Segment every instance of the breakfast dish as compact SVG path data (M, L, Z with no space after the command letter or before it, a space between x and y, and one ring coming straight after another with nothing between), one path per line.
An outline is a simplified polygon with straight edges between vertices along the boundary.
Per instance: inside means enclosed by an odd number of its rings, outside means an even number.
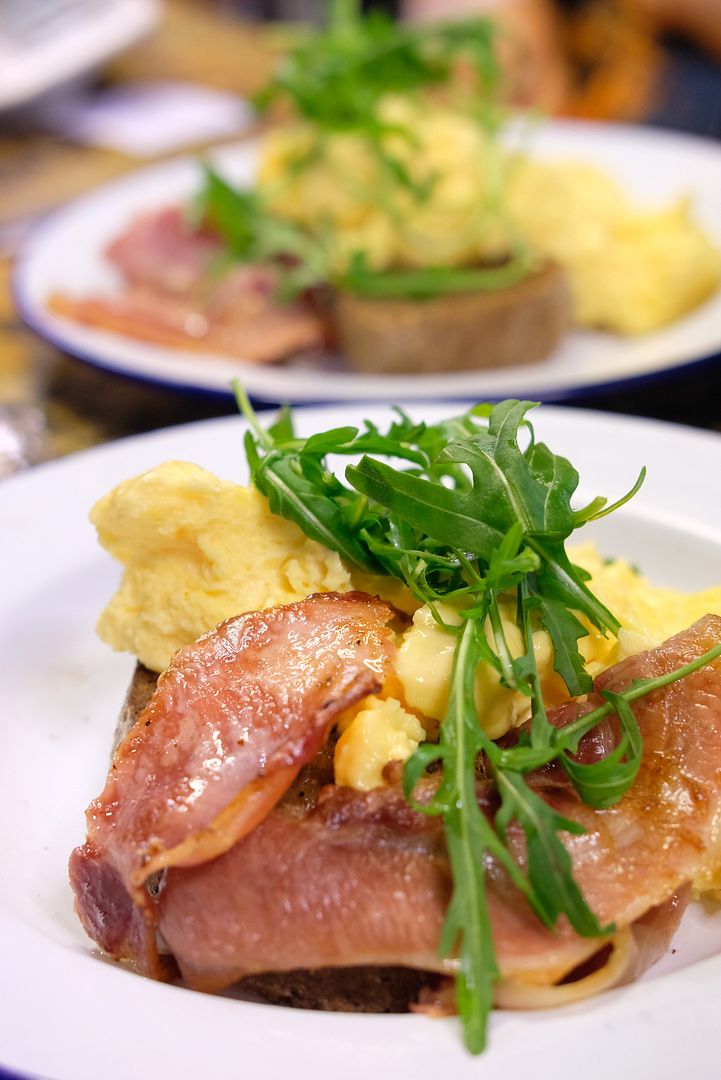
M44 337L93 364L139 378L173 385L228 394L231 380L238 375L238 363L218 352L188 351L133 339L70 321L48 310L48 297L61 291L77 296L117 292L118 278L102 252L118 237L119 227L145 213L190 198L199 185L198 164L188 159L148 168L101 188L57 213L35 228L14 273L16 297L24 318ZM263 401L407 400L457 396L497 398L511 395L561 399L633 380L654 377L715 356L721 346L721 299L718 294L664 329L638 336L618 336L591 330L572 330L554 354L542 363L446 374L370 374L348 370L335 356L311 350L284 364L242 365L243 381L252 397ZM719 194L721 187L721 154L716 145L665 132L600 125L553 121L534 134L534 152L540 159L585 161L615 176L634 199L650 205L668 204L683 190L692 197L696 215L715 244L721 243ZM258 164L258 146L248 144L216 151L212 159L216 168L238 185L252 183Z
M249 429L244 442L253 487L234 487L191 465L170 462L123 482L97 503L91 516L102 541L124 565L123 579L99 625L104 638L158 671L157 687L117 741L104 789L87 810L87 840L70 855L70 879L80 920L89 936L112 958L130 961L143 974L214 992L269 974L283 1001L294 1002L300 972L304 999L329 1008L324 989L313 998L313 971L330 976L361 1011L379 1011L377 999L363 1000L355 969L371 969L395 986L398 967L418 974L404 1009L460 1017L467 1049L482 1052L491 1007L536 1008L575 1001L635 978L666 951L691 894L713 896L721 867L716 824L721 811L721 587L690 596L654 587L625 562L563 546L575 532L623 507L640 489L646 471L612 503L599 495L579 507L575 467L534 436L532 403L509 400L428 424L399 411L389 426L332 427L302 439L288 411L264 428L237 387ZM614 613L603 600L615 590L621 605ZM354 462L331 473L330 458Z
M393 144L400 163L423 194L413 199L406 190L389 191L382 164L374 162L362 137L353 133L319 137L308 122L273 129L262 141L257 189L273 213L314 235L321 235L338 295L377 301L415 301L420 312L432 298L467 295L479 291L502 298L512 285L533 281L551 266L563 277L569 296L568 325L628 336L652 333L693 311L715 292L721 278L721 255L698 219L692 196L683 185L660 203L644 203L606 169L565 156L554 159L537 154L536 139L543 126L524 128L524 116L513 118L491 138L477 121L447 107L393 100L379 112L388 124L410 133L406 143ZM479 366L495 367L494 353L476 359ZM523 318L524 304L517 304L517 318ZM520 349L515 363L527 363Z
M96 640L92 629L103 601L113 593L118 577L85 521L86 510L113 486L158 461L190 459L230 482L244 479L239 463L243 424L236 419L157 434L111 446L6 483L0 495L5 520L14 523L4 551L2 686L4 714L15 718L7 733L2 776L8 799L25 807L22 844L7 819L2 837L18 868L3 883L0 926L5 953L3 1066L54 1077L124 1076L167 1035L166 1068L183 1079L203 1068L222 1078L237 1072L238 1039L242 1039L245 1064L310 1077L330 1043L346 1055L350 1078L366 1075L402 1047L402 1062L423 1079L451 1066L458 1077L476 1075L479 1064L462 1052L455 1020L434 1022L413 1015L380 1017L303 1012L204 995L146 980L98 960L72 913L64 869L67 852L82 838L82 806L101 789L117 708L132 673L132 662ZM543 409L538 415L537 436L574 460L584 477L583 503L598 491L621 492L629 486L629 461L646 460L652 470L636 501L590 527L590 536L602 552L621 552L650 579L693 594L719 580L720 519L698 486L687 482L701 460L712 471L719 452L715 436L657 424ZM709 1010L717 960L689 969L687 964L714 956L721 944L717 921L709 910L689 906L670 952L644 981L576 1007L535 1014L500 1013L492 1022L491 1047L482 1065L491 1078L524 1076L529 1053L542 1054L562 1042L569 1055L554 1055L554 1071L563 1078L578 1074L576 1052L595 1044L587 1075L601 1077L621 1052L632 1067L655 1061L700 1068L718 1048ZM389 414L342 408L297 417L301 434L360 422L366 414L384 428ZM152 1030L141 1026L131 1040L117 1040L117 1016L125 1010L153 1014ZM13 974L23 962L43 967L43 979L18 982ZM34 730L32 800L27 799L27 730ZM42 1040L33 1037L38 1009L57 1018ZM428 420L437 420L453 409L423 409ZM601 461L597 446L608 448Z
M660 208L639 205L609 176L586 163L538 161L528 147L508 146L506 130L524 121L510 110L501 53L505 42L502 27L481 17L414 25L374 10L364 14L359 0L331 0L324 26L291 44L254 100L261 111L279 103L287 109L284 120L261 137L259 173L251 190L236 187L206 164L203 181L188 204L146 213L115 239L105 253L124 281L116 294L73 295L65 289L48 297L49 308L65 318L157 343L229 353L245 363L280 362L310 346L337 345L350 370L381 375L452 372L541 363L559 347L572 324L615 334L648 334L674 322L709 300L721 283L721 254L699 223L684 191Z

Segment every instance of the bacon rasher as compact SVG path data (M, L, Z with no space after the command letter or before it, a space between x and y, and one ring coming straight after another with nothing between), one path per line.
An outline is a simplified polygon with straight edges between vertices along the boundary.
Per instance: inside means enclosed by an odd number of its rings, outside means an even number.
M212 351L255 363L275 362L294 352L323 346L324 330L321 318L301 299L281 303L275 298L280 279L278 269L270 265L250 264L220 267L223 249L220 239L207 229L191 227L180 207L169 207L140 217L106 249L105 255L124 277L124 287L112 293L81 296L58 293L50 297L49 306L54 313L98 328L168 347Z
M160 676L156 693L115 753L104 791L87 809L88 842L72 854L70 868L79 913L88 933L112 955L134 957L143 968L158 973L151 935L152 905L144 884L150 875L169 866L194 866L222 854L262 821L287 789L302 766L317 755L338 712L382 686L394 646L386 627L394 614L387 604L358 593L316 595L298 603L233 618L178 653L169 669Z
M366 793L330 786L321 789L314 806L300 816L285 799L219 857L173 862L152 905L154 921L190 986L218 990L253 972L353 965L398 965L438 971L450 969L435 952L452 884L441 824L408 808L397 785ZM689 883L708 884L721 860L721 664L717 662L634 703L644 747L640 771L632 790L610 810L594 810L582 804L559 771L549 769L530 778L532 785L561 813L585 826L584 836L562 836L584 895L602 923L615 923L618 935L644 943L635 967L648 963L665 947L681 913ZM501 976L500 1001L522 1003L529 989L551 987L604 947L603 939L580 938L563 920L553 932L545 929L498 866L486 864L490 913ZM627 660L600 676L596 689L623 690L634 679L665 674L696 658L721 639L721 617L708 616L657 649ZM162 857L136 862L131 877L137 890L147 868L171 865ZM77 871L87 856L74 854L74 879L82 918L85 905ZM492 813L493 796L489 783L479 783L479 804ZM589 706L562 706L555 720L564 724ZM525 855L522 837L516 832L510 844L522 864ZM143 821L147 812L142 803L126 813ZM631 957L617 977L628 977L634 962ZM255 663L252 650L246 651L246 662ZM108 797L113 804L118 792L111 788Z

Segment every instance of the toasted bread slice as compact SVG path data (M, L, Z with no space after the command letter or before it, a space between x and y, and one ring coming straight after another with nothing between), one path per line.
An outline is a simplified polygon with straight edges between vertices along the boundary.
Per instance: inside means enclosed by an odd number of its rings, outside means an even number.
M483 369L535 363L547 358L559 344L571 326L572 306L570 289L565 275L559 267L549 264L515 285L491 291L459 292L421 300L368 298L346 291L337 291L333 305L333 323L343 352L354 369L370 373L409 374Z

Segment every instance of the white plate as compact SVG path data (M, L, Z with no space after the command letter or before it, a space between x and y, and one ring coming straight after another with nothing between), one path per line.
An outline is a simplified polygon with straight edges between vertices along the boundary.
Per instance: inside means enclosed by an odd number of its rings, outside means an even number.
M112 652L94 637L94 621L117 581L118 569L98 547L86 514L93 501L119 480L169 458L192 459L231 479L243 479L242 420L234 417L137 437L36 469L0 484L0 694L3 748L0 757L2 876L0 883L0 1066L53 1080L115 1080L152 1076L156 1080L230 1080L242 1076L312 1080L330 1067L346 1080L392 1077L526 1080L529 1070L559 1080L593 1080L617 1075L643 1077L713 1076L721 1047L721 915L693 906L669 954L643 982L576 1006L538 1014L504 1013L493 1016L490 1050L481 1062L462 1050L458 1023L413 1016L368 1016L309 1013L215 997L149 981L95 955L73 913L66 868L68 854L84 835L83 809L102 787L115 718L134 662ZM580 498L625 492L643 461L651 468L647 483L632 505L598 524L596 538L603 551L627 555L655 580L691 590L721 582L721 499L710 497L708 478L721 475L721 436L649 422L546 407L536 416L538 433L577 464L584 479ZM304 412L301 431L359 421L364 411L348 407ZM425 408L428 419L449 414L449 408ZM382 421L388 413L374 407L371 418Z
M246 365L226 357L161 347L87 327L47 312L46 300L55 289L81 295L118 289L120 279L102 257L103 248L139 213L188 197L199 185L197 162L184 158L134 173L64 207L37 227L26 246L16 270L15 293L22 316L38 333L72 354L98 366L135 377L175 386L229 393L230 379L240 376L251 396L262 401L314 402L411 399L533 397L550 402L650 377L721 353L721 293L667 329L633 339L587 331L575 331L552 357L543 363L493 371L386 377L358 374L325 364ZM689 192L699 220L715 242L721 245L721 144L687 136L636 127L553 121L534 136L534 152L540 156L577 159L596 164L618 178L631 195L647 205L657 205ZM217 165L238 183L252 184L258 151L254 143L222 149L214 155Z

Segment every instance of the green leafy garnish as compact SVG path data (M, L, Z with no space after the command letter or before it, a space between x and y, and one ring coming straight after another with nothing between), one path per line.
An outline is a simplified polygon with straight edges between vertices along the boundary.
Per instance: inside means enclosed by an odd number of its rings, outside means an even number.
M636 681L623 693L602 692L605 702L558 729L547 718L533 646L533 630L544 626L554 643L554 668L574 697L594 688L577 644L590 623L602 632L619 630L618 621L588 589L586 574L571 563L563 545L576 529L610 511L605 499L595 499L581 511L571 505L580 479L570 462L536 441L528 414L535 404L518 400L479 406L434 426L415 422L401 410L385 432L366 420L364 428L340 427L303 439L296 435L288 411L267 432L261 428L241 387L235 386L239 406L249 422L246 450L253 483L268 499L271 508L356 567L402 580L456 639L449 702L437 743L423 743L404 766L404 790L409 803L422 813L442 817L453 879L453 890L439 946L440 955L457 957L457 1004L469 1050L483 1050L497 969L486 897L484 859L496 859L548 928L564 915L579 935L601 937L615 928L600 925L577 884L562 835L583 833L581 825L560 815L526 780L526 775L557 760L582 800L594 808L614 805L633 784L641 762L642 740L630 703L689 674L721 655L721 644L680 669L654 679ZM477 670L483 663L492 665L504 685L529 698L530 720L511 747L494 743L479 725L475 694ZM617 747L601 760L585 765L576 756L581 738L612 713L617 717L621 736ZM516 657L506 640L500 604L514 603L525 651ZM346 467L344 483L329 466L328 455L361 457ZM440 603L452 605L458 617L446 623ZM613 506L620 506L641 486L643 471L628 493ZM442 771L426 778L428 767L440 763Z
M267 86L254 99L261 110L280 99L290 103L297 117L304 122L308 145L285 163L290 178L322 162L334 137L350 135L361 140L379 167L379 180L368 195L392 216L407 212L408 200L423 203L431 198L439 178L438 170L410 167L407 152L420 146L413 121L393 107L400 100L421 108L430 101L444 100L480 127L484 157L484 186L478 197L478 214L500 215L506 168L497 136L506 114L500 104L501 71L496 54L497 30L489 20L478 18L419 26L404 24L379 11L362 12L359 0L331 0L327 24L321 31L303 36L282 60ZM212 226L225 243L229 260L276 260L281 270L281 296L288 298L321 281L363 297L423 299L455 292L488 291L512 287L536 269L536 262L517 236L498 265L430 266L417 269L394 267L378 272L369 266L366 251L332 255L332 229L320 216L309 231L270 211L262 193L237 190L207 166L204 186L194 212ZM463 78L455 78L459 63L463 66Z
M497 104L501 75L495 47L496 28L490 21L478 18L422 26L399 23L380 10L362 14L359 0L331 0L327 25L322 31L302 39L280 63L269 84L253 99L261 110L278 100L290 101L296 113L323 133L355 132L364 136L396 180L409 187L413 186L402 163L387 151L383 141L389 136L398 136L413 146L413 132L384 119L380 106L391 95L411 96L419 91L448 87L458 61L463 60L470 70L472 81L467 108L476 112L492 128L500 122Z
M282 271L280 292L282 297L290 298L302 290L326 281L330 277L327 256L322 244L296 225L273 214L267 207L261 193L257 190L241 189L233 186L207 163L203 165L204 183L190 210L195 222L208 224L223 239L228 259L242 262L273 263Z
M489 292L510 287L524 280L535 267L535 261L529 252L520 250L511 254L507 260L498 265L473 267L464 266L456 267L433 266L416 269L378 271L368 266L364 253L356 252L338 283L340 287L361 296L377 299L391 299L396 298L422 300L442 295L465 292Z

